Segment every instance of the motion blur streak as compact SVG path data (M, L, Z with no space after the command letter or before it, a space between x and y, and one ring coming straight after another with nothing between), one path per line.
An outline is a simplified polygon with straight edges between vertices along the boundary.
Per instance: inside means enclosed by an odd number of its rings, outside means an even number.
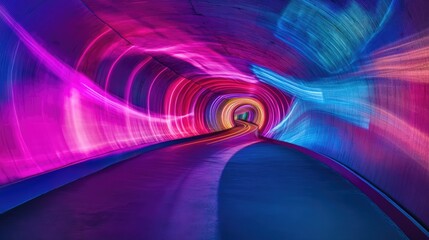
M301 51L311 59L330 72L337 72L346 67L354 60L356 56L378 30L389 15L390 8L393 6L394 0L382 0L376 1L374 12L366 10L364 6L357 1L353 0L344 6L344 9L336 9L328 4L323 4L323 1L307 0L302 1L296 0L292 0L285 10L278 24L278 37Z
M18 182L64 168L90 162L89 160L114 153L123 153L164 142L227 130L223 137L211 137L198 140L201 144L213 146L224 141L237 142L237 150L246 145L234 135L246 134L255 130L261 136L295 144L331 158L352 170L389 197L425 227L429 226L429 65L429 2L425 0L351 0L225 1L221 0L193 1L33 0L2 0L0 8L0 186L12 186ZM197 148L195 143L183 143L190 148Z
M374 77L419 83L428 83L429 79L429 68L428 64L429 58L429 30L424 31L402 40L393 43L371 54L368 61L369 63L362 66L361 70L357 74L361 76Z

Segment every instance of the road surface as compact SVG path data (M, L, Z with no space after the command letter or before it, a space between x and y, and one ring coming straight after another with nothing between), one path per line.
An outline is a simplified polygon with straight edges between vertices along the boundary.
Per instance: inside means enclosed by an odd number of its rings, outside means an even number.
M204 138L183 143L144 153L43 195L5 213L0 216L0 239L217 239L378 239L406 239L398 228L382 211L354 186L328 167L298 151L257 138L257 126L241 121L236 128Z

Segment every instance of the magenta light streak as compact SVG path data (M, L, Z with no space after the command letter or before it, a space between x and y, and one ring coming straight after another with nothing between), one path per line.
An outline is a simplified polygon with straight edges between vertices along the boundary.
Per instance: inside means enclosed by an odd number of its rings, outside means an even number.
M23 99L1 110L7 112L11 111L15 112L15 117L9 117L1 121L15 127L15 131L9 138L18 138L17 142L8 144L17 144L17 148L11 148L12 152L0 154L1 169L10 169L0 176L0 183L5 183L80 161L90 157L117 149L143 145L196 134L202 133L188 127L186 132L169 127L172 123L179 124L186 119L193 118L193 113L179 116L171 116L149 113L143 113L107 94L94 84L86 77L58 59L51 54L37 42L8 14L4 8L0 7L0 18L11 27L24 45L50 72L54 73L61 82L57 82L57 86L44 85L43 92L28 88L25 94L37 96L33 99ZM45 113L31 119L25 117L26 113L23 106L32 106L33 111ZM51 103L47 113L44 105L46 101L45 96L55 95L58 99ZM24 94L17 89L11 91L16 94ZM107 112L110 118L105 117ZM42 148L40 143L44 143Z
M258 122L260 135L296 144L332 158L351 169L385 193L423 224L429 227L429 107L429 39L428 2L424 0L358 0L336 1L321 0L291 1L145 1L67 0L43 1L15 0L1 2L0 10L0 185L8 184L112 152L119 152L165 141L218 131L234 126L234 115L245 114L248 121Z
M269 117L268 127L278 122L280 115L285 113L284 108L271 104L279 100L288 102L286 97L256 82L253 76L241 74L226 61L222 62L222 56L203 46L197 48L193 45L178 46L161 49L145 49L131 45L122 46L120 42L106 45L106 40L113 32L104 28L89 42L76 61L76 69L51 53L13 18L4 7L0 6L0 18L15 33L19 40L12 63L11 72L18 72L23 66L18 54L29 52L32 59L41 65L33 79L38 79L40 88L33 88L25 82L22 89L12 84L19 79L11 76L12 105L2 107L3 124L15 127L8 133L5 145L0 154L0 167L4 173L0 177L0 184L10 183L21 179L85 160L114 150L135 148L159 142L221 130L224 125L213 122L223 123L225 116L217 116L208 122L204 117L206 110L213 102L197 99L210 97L215 89L237 87L243 92L230 98L253 96L246 93L249 89L261 95L263 103L280 114ZM179 76L172 75L171 70L163 67L148 79L149 83L144 99L145 107L136 106L133 99L134 85L141 81L141 74L155 63L153 57L145 55L122 80L125 84L123 99L108 92L117 82L113 74L126 59L149 52L164 52L165 49L175 57L187 61L204 72L213 76L225 76L242 80L237 82L226 79L201 83ZM91 74L83 74L107 59L113 59L112 64L105 68L107 73L100 84L96 84L97 80L90 78ZM159 88L165 85L165 78L170 75L174 77L167 87L162 103L153 98L159 94ZM208 53L217 60L210 63L211 59L204 57ZM27 109L29 105L34 113L30 119ZM35 97L29 98L17 98L22 95ZM123 51L112 51L120 48ZM109 52L118 53L112 56ZM228 101L228 97L221 100ZM8 116L8 112L15 113Z

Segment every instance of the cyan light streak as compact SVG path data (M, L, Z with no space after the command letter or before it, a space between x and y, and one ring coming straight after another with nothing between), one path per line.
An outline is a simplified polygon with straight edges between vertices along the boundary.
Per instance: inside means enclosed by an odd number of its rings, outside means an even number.
M147 1L63 0L49 1L17 0L0 2L0 184L10 184L25 178L57 169L113 151L124 151L174 139L223 130L234 125L233 117L241 114L240 118L263 125L259 132L263 136L294 143L330 157L346 165L377 186L429 226L429 190L429 124L429 40L428 19L429 0L355 0L223 1Z
M301 99L311 101L319 102L323 102L324 98L321 89L306 86L303 81L298 81L300 80L293 78L295 77L288 76L288 78L285 78L274 72L268 69L260 67L253 65L251 69L255 74L261 81L271 85L279 88L284 91Z
M388 18L395 2L394 0L381 0L377 2L377 6L373 13L367 10L359 3L353 0L342 10L334 9L326 3L314 0L292 0L287 6L277 24L277 30L275 34L278 38L299 51L309 59L313 61L321 67L329 72L339 72L350 64L357 56L373 36L378 32L380 28Z
M365 129L369 127L371 111L368 83L366 80L350 79L347 81L336 80L332 78L324 79L314 82L305 82L302 80L288 76L284 77L268 69L254 65L250 68L258 78L263 82L278 88L287 93L295 97L294 103L292 105L288 114L277 126L272 129L271 134L277 130L287 132L288 126L297 121L305 113L311 111L320 111L334 116Z

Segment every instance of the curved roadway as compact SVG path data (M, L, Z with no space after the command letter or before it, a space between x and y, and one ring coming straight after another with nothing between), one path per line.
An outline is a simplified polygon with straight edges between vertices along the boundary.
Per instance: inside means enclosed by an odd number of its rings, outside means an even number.
M0 239L214 239L405 239L404 235L384 213L353 185L325 165L297 151L259 139L257 135L257 126L241 121L236 128L205 138L175 145L145 153L38 197L0 216Z

